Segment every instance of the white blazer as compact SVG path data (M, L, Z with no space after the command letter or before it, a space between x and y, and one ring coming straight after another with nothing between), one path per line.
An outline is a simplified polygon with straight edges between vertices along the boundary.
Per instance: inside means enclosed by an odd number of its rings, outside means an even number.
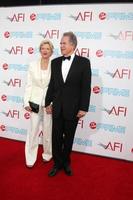
M29 106L29 101L31 101L40 105L44 105L45 101L45 97L47 90L50 79L51 73L51 62L49 62L48 69L46 70L44 70L45 75L43 77L43 70L41 70L41 59L38 60L30 63L28 71L26 87L25 86L24 103L24 107Z

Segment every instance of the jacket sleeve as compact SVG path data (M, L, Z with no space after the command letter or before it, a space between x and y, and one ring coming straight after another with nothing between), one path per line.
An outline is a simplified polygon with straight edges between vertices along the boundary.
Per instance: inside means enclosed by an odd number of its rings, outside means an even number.
M91 89L91 70L90 61L87 59L86 59L84 64L84 68L82 76L81 85L81 91L80 106L80 110L86 111L87 113L89 106L90 101Z
M32 86L32 79L31 70L32 66L30 64L29 67L28 71L26 84L25 88L24 97L24 107L29 106L29 101L31 96Z
M48 88L45 99L45 107L46 107L51 104L53 100L54 88L54 77L53 66L51 62L51 76L50 81L48 87Z

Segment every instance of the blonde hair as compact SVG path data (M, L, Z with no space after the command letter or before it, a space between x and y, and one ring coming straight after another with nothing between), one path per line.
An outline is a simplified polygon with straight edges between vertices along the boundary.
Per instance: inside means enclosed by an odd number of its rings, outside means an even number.
M54 47L51 41L49 40L44 40L40 43L39 47L39 51L41 51L41 47L45 44L48 44L50 47L52 53L54 48Z

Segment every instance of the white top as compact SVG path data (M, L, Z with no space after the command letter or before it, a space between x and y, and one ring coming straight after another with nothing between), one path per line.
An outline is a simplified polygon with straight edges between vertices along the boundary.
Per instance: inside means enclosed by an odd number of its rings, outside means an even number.
M75 55L74 52L71 56L71 59L70 60L66 59L62 61L62 74L64 82L65 82L69 71L73 60Z

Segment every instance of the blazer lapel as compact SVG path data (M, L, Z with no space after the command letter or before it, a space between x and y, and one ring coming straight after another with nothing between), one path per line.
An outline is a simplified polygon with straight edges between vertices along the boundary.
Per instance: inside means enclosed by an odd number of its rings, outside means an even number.
M76 62L77 64L76 59L76 55L75 55L69 70L68 74L66 78L66 81L64 82L67 82L71 75L73 70L75 70Z
M59 67L58 70L59 68L58 74L59 72L59 80L61 84L64 84L64 82L62 74L62 57L60 57L59 63Z

